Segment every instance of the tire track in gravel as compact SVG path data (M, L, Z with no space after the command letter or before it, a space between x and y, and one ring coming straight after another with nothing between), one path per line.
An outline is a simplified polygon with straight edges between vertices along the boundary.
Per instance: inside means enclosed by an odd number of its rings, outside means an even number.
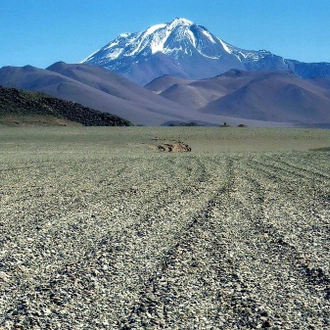
M293 177L299 177L308 180L312 179L311 178L320 182L324 182L324 179L330 180L330 176L323 173L318 172L311 169L307 169L296 165L291 164L282 160L269 158L267 161L272 161L272 163L265 163L254 159L250 159L251 162L256 164L260 168L267 168L274 172L282 172L285 177L289 175Z
M108 234L93 238L94 243L89 247L81 246L80 258L75 259L73 254L72 262L61 265L49 278L48 284L34 289L39 298L43 299L56 310L60 306L69 306L74 303L70 297L79 293L81 303L96 305L99 300L98 293L99 287L105 285L112 286L112 290L108 292L107 304L117 307L111 309L115 320L125 307L129 306L128 301L120 301L120 294L123 290L122 280L132 275L122 269L122 262L128 265L130 260L136 259L138 251L143 252L148 246L148 233L153 234L153 228L158 224L152 219L152 215L158 212L165 207L171 207L175 202L173 198L173 191L171 182L167 182L167 188L151 195L151 201L144 210L140 208L139 215L133 221L121 224L120 229L112 228ZM185 185L178 184L176 189L181 198L189 200L197 198L204 193L207 184L201 186L200 181L207 181L207 175L203 166L194 160L190 165L198 164L196 172L201 174L196 177L197 181L192 189L187 189ZM134 205L136 197L139 201L139 186L135 191L128 187L125 194L121 191L122 197L121 204L127 200ZM77 247L79 237L84 237L84 230L80 229L84 221L73 226L69 232L74 233ZM140 242L136 253L128 249L132 241ZM184 228L184 224L177 223L178 227L177 232L171 235L179 236L179 232L188 228L191 224ZM97 189L106 189L108 183L104 180ZM99 221L98 216L93 216L92 222L97 226ZM185 176L181 177L182 182L187 182L189 171ZM62 236L55 231L52 232L53 238ZM38 248L47 249L47 243ZM171 236L166 237L171 243ZM93 279L98 276L98 283ZM89 283L83 286L79 283ZM162 203L158 203L161 196ZM150 215L148 209L153 210ZM135 283L131 283L132 289ZM177 181L174 176L173 181ZM142 182L146 182L143 177ZM63 227L58 229L62 231Z
M290 291L290 276L300 283L291 285L300 289L308 296L315 294L311 300L314 306L317 299L328 299L326 285L328 280L322 271L311 268L300 262L300 255L283 238L274 226L262 221L265 217L264 210L267 197L263 188L266 183L252 177L246 170L242 171L238 169L239 158L229 157L227 163L226 183L222 185L186 228L179 240L168 252L163 260L161 269L146 282L139 301L133 308L129 316L122 319L116 326L121 329L142 328L148 327L156 329L161 328L179 329L183 327L209 329L216 327L220 329L242 329L276 327L283 329L289 329L302 324L314 323L323 326L327 323L327 313L323 311L314 312L311 308L305 307L312 320L302 319L294 314L299 312L299 306L288 314ZM242 191L247 187L254 193L248 199L242 198ZM298 289L293 292L302 301L303 297ZM281 274L285 264L287 273ZM271 288L272 282L276 285L276 289ZM319 290L314 294L315 284ZM268 267L276 269L269 272ZM280 291L283 297L278 297Z
M264 170L265 164L259 162L255 163L249 161L247 166L261 174L268 180L268 184L272 184L276 189L280 189L283 191L279 193L278 198L284 196L286 197L288 204L300 203L299 207L295 207L294 214L292 214L293 210L282 209L282 212L289 217L294 215L301 217L300 222L310 224L310 221L305 219L312 217L315 225L310 228L318 230L321 228L324 233L329 233L330 228L329 224L330 202L329 197L330 191L328 182L321 180L318 186L314 179L304 175L300 176L298 172L297 176L303 179L303 181L299 180L297 182L294 172L289 176L286 175L287 172L282 171L278 166L268 167L268 170Z
M103 274L109 278L112 274L116 274L116 260L122 252L121 246L117 246L116 242L121 241L125 242L126 230L122 230L121 235L116 236L115 232L110 236L104 237L97 245L97 249L90 251L86 251L86 255L83 254L81 259L61 266L49 277L48 285L39 288L35 288L36 295L48 302L47 305L59 305L64 306L69 302L68 297L70 296L69 292L77 292L78 286L74 285L74 281L79 280L77 283L89 283L90 285L82 287L82 292L86 292L87 302L98 298L91 292L95 291L95 286L92 279L97 273L101 279ZM84 232L80 232L81 224L78 224L75 228L71 228L71 233L78 237ZM52 236L53 240L57 240L62 235L57 235L56 228L52 228ZM50 247L45 244L38 244L40 250L45 250ZM106 261L110 264L109 270L105 271L104 267ZM104 189L104 183L98 186L98 189ZM59 233L64 230L61 226ZM81 253L87 248L84 246ZM76 240L76 246L80 243ZM83 275L80 271L84 269ZM95 226L98 220L95 219ZM70 238L66 236L66 241ZM15 313L15 308L11 311ZM20 305L18 300L17 306ZM8 311L9 315L12 312ZM85 296L83 296L83 301Z
M273 327L283 329L302 328L309 325L319 329L324 328L327 316L327 308L330 294L325 291L329 278L325 271L308 262L309 252L304 251L285 237L281 228L269 220L269 213L276 201L273 197L287 195L290 201L300 197L301 191L294 193L294 184L285 180L286 172L261 166L243 156L222 156L201 160L189 157L185 167L175 176L176 169L184 163L173 163L168 171L174 174L159 190L150 192L150 200L142 199L143 189L153 188L153 178L141 170L141 177L134 180L134 170L127 179L132 185L119 192L124 209L113 224L97 215L89 214L96 229L87 236L82 225L85 220L80 218L71 226L82 241L72 240L73 263L64 263L52 273L46 272L40 275L48 278L48 285L35 288L36 295L55 311L51 316L44 315L45 322L62 322L69 314L59 315L64 308L71 311L85 309L88 314L82 321L85 327L96 328L93 319L102 310L108 317L107 325L98 324L97 328L129 329L245 329ZM25 307L25 301L18 296L16 313L23 306L30 318L36 307L31 302ZM305 303L310 295L320 298L315 312ZM170 209L190 206L192 210L183 216ZM150 257L150 269L144 271L144 255ZM104 180L97 189L106 189L112 180ZM169 222L169 228L162 227L170 216L177 222ZM114 187L108 191L109 202L113 200L110 193L119 191ZM107 228L103 234L97 232L97 228ZM293 216L287 211L282 213L289 219ZM300 215L304 216L308 210L305 206ZM64 238L59 235L55 237L58 243ZM177 196L182 197L182 203L177 203ZM273 282L278 284L275 289L269 285ZM124 178L128 168L119 175ZM82 325L79 320L72 327ZM300 312L305 315L301 316L293 314ZM295 289L290 293L290 284ZM291 305L290 299L297 299ZM301 286L302 292L296 292ZM141 186L134 187L141 181ZM136 268L126 269L132 265Z
M143 328L163 328L180 329L184 327L188 328L209 329L216 327L223 329L238 329L258 327L267 327L269 323L266 312L257 297L252 294L239 273L239 267L231 255L230 250L233 238L227 228L230 223L226 218L230 216L238 201L232 201L237 178L234 177L233 170L235 159L229 158L227 164L226 183L221 185L215 194L199 212L184 232L179 241L168 251L167 256L163 261L161 271L147 282L139 303L134 307L129 317L122 320L117 325L120 329ZM214 217L214 209L222 209L222 221ZM189 286L193 285L193 291Z
M309 214L313 213L313 218L316 223L315 228L318 228L324 232L329 233L330 231L329 219L330 207L330 197L329 180L321 176L316 179L313 175L310 177L304 173L309 171L304 169L303 170L304 175L298 172L296 176L292 166L290 171L283 169L276 163L279 160L274 161L271 157L272 164L266 164L263 162L249 159L247 166L253 169L253 168L274 184L280 185L282 190L281 196L284 194L293 200L294 198L300 203L304 198L304 202L299 208L297 207L294 211L298 216L299 214L303 220L306 216L307 208ZM287 213L285 209L283 212Z
M260 184L261 179L259 170L258 173L258 179L253 178L251 174L247 174L245 178L248 182L244 184L244 187L252 186L252 191L256 193L255 198L253 202L257 211L255 215L250 214L251 223L253 224L258 232L263 233L262 238L265 244L262 244L261 247L266 248L266 254L280 257L282 262L287 263L286 267L290 268L290 273L294 275L295 278L302 278L306 283L306 287L309 291L310 296L314 296L314 300L323 300L326 305L330 306L327 302L330 297L330 279L328 274L320 267L313 267L308 261L312 257L307 255L309 251L298 249L297 246L287 241L285 237L278 229L275 225L271 224L266 220L265 211L267 208L267 197L264 188L267 184ZM320 314L323 318L322 326L329 324L329 316L327 312L321 311Z
M25 177L16 184L10 184L0 185L0 196L2 195L6 197L6 201L1 203L3 207L11 205L15 203L23 202L32 198L44 198L51 191L53 191L53 198L57 195L65 196L68 190L66 186L61 187L58 183L58 178L64 179L63 178L69 170L64 171L65 166L65 162L61 163L60 172L53 161L50 166L44 165L32 167L33 166L28 166L16 169L21 169L21 175ZM30 172L31 169L36 169L41 177L43 174L39 172L43 171L52 174L47 176L48 182L41 184L34 179L37 177L35 170L34 172ZM119 176L129 166L126 164L121 165L123 166L110 168L113 177ZM102 179L97 182L97 189L99 190L103 188L107 185L106 180ZM73 176L70 180L70 187L79 184L79 180ZM17 194L16 189L22 189L22 180L25 185L25 189Z
M323 202L324 205L328 206L330 202L330 193L325 193L323 189L317 184L324 185L324 180L329 180L329 178L320 174L304 169L300 172L304 173L298 173L294 170L295 166L289 166L292 168L286 169L282 167L275 162L275 164L267 164L263 162L254 159L250 159L249 164L251 167L253 163L258 169L258 170L270 179L280 182L283 186L283 190L287 193L292 194L296 192L298 186L290 186L290 181L295 180L298 178L303 179L305 183L309 184L312 180L312 185L308 188L313 191L311 191L313 198ZM310 177L305 173L311 173L316 174L317 178L313 177L315 176Z
M154 275L147 279L138 302L132 308L130 314L118 321L116 325L117 329L126 329L150 327L155 329L167 327L171 327L171 329L179 329L180 325L176 315L173 316L169 306L175 304L177 294L174 290L171 294L173 283L172 276L168 274L172 269L180 266L183 256L192 252L194 239L200 239L199 235L203 232L202 228L208 220L210 212L214 208L216 203L222 196L230 191L232 184L232 172L231 174L232 161L228 160L226 180L225 184L221 183L219 188L215 189L215 193L213 197L207 201L205 207L198 211L188 224L182 229L181 233L176 242L164 255L158 266ZM197 267L201 260L192 257L193 267ZM203 175L197 181L205 181L206 177L205 167L203 165Z
M78 280L83 283L90 283L90 285L84 287L82 292L87 292L88 301L90 302L92 298L96 299L95 293L91 294L95 290L95 286L91 280L96 274L100 275L103 273L108 278L117 271L115 266L117 257L122 253L122 248L116 244L117 242L126 241L127 232L125 228L121 228L121 235L116 236L116 232L112 233L111 236L103 237L95 249L91 251L85 251L87 255L83 254L81 258L56 269L56 273L49 277L49 285L41 288L36 288L35 291L39 298L43 297L46 301L50 299L51 304L56 302L57 305L64 305L70 300L66 297L72 295L68 292L77 292L78 287L74 281ZM84 236L83 230L80 230L82 223L79 223L66 232L78 237L80 235ZM64 229L61 227L57 236L56 228L52 228L52 238L55 240L60 237L59 242L63 239L60 234ZM50 247L43 241L37 249L45 250ZM105 189L104 182L97 186L100 189ZM92 214L95 226L98 220ZM109 263L109 269L102 269ZM76 239L75 246L79 243ZM123 168L117 170L122 172ZM62 216L66 215L62 211ZM70 238L66 236L66 241ZM84 269L83 276L81 270ZM85 301L84 296L81 301ZM93 237L94 241L97 237ZM84 249L81 250L82 254ZM49 296L50 291L51 295Z
M218 308L217 322L212 325L222 325L221 329L237 329L264 328L274 326L283 329L290 329L308 324L324 327L329 321L327 311L318 309L319 299L323 300L323 306L327 304L327 283L327 279L321 271L311 272L318 277L318 287L315 294L315 285L310 283L310 270L304 274L300 272L302 264L291 266L291 262L296 259L296 251L291 251L291 247L287 249L286 243L268 222L264 223L264 205L267 198L263 188L267 184L259 179L259 172L256 174L258 179L252 179L244 166L242 171L237 170L234 174L235 181L230 190L227 201L218 204L223 206L217 210L219 217L225 208L228 213L216 225L213 231L221 240L214 240L214 251L218 251L218 256L213 261L222 260L222 266L218 273L227 280L221 284L221 293L217 298L222 302ZM303 306L306 313L303 317L299 316L299 311L304 309L298 306L292 312L286 309L290 307L290 282L293 278L295 282L291 283L294 289L292 295L297 298L297 304L303 301L310 303L315 309ZM228 259L223 262L223 255L229 255ZM300 290L309 298L304 300L304 296ZM273 282L277 286L275 290L272 286ZM305 317L310 316L311 320ZM225 289L229 287L231 291Z
M151 194L149 190L147 196L142 202L141 206L146 209L150 209L151 213L155 213L166 206L168 207L174 202L173 193L174 190L177 190L176 194L181 197L189 194L192 190L196 190L196 197L198 197L198 193L200 189L199 183L205 180L205 169L201 163L195 160L191 166L196 164L202 173L197 175L197 180L199 182L195 183L196 180L190 185L188 191L185 184L177 185L169 184L169 182L166 183L166 187L162 187L156 191ZM177 169L175 162L172 169L173 175L172 181L177 183L185 180L190 178L192 174L190 168L188 167L184 177L177 177L175 173ZM153 177L148 180L153 185L155 178ZM144 218L148 218L151 215L147 212ZM144 182L147 180L143 180Z
M298 166L289 162L288 162L281 159L276 161L280 165L279 168L283 169L283 166L287 167L291 172L292 170L292 174L297 175L297 171L299 171L302 173L306 174L305 178L309 178L309 175L312 174L313 178L318 177L320 181L321 181L325 180L323 179L330 180L330 175L314 170L310 168L305 168L301 166ZM302 176L304 175L302 174L301 174Z
M205 187L199 183L206 181L205 167L198 160L194 159L190 166L197 164L197 169L192 176L196 179L188 184L191 173L188 166L187 171L183 177L176 177L175 175L167 182L165 187L157 187L157 190L151 192L148 188L149 182L152 186L154 183L154 178L149 179L145 178L143 180L145 188L138 187L134 188L130 187L119 193L126 195L131 195L132 205L137 200L140 208L137 211L137 221L133 224L129 225L126 229L134 229L138 236L142 237L146 237L148 233L152 231L152 227L161 219L156 220L155 215L161 214L165 217L172 206L178 203L178 199L182 200L182 204L184 205L186 200L193 199L199 199L204 193ZM171 170L175 174L177 165L173 163L173 167ZM146 197L139 200L141 194L145 194L143 190L147 192Z

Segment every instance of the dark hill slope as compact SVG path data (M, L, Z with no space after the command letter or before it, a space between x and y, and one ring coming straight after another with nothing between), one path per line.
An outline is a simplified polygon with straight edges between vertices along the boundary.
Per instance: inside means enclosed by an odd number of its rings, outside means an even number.
M73 102L61 100L47 95L43 93L20 90L13 88L5 88L0 85L0 117L5 118L3 117L17 118L17 122L24 117L29 116L40 118L45 117L62 119L81 124L85 126L128 126L132 125L129 121L114 115L94 110ZM47 121L47 122L56 124L59 121L53 120Z

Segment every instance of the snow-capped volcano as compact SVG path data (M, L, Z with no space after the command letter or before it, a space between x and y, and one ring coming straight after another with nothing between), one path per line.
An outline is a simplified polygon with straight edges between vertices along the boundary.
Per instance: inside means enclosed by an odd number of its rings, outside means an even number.
M81 63L103 67L123 75L138 83L144 85L163 74L169 74L191 79L196 79L210 77L232 69L259 70L292 70L301 76L315 76L315 71L322 71L322 75L330 75L330 65L320 64L315 63L311 73L306 63L300 63L296 61L286 60L267 51L249 51L238 48L226 42L213 34L204 27L184 18L175 18L172 22L154 25L141 32L121 34L108 44L85 59Z

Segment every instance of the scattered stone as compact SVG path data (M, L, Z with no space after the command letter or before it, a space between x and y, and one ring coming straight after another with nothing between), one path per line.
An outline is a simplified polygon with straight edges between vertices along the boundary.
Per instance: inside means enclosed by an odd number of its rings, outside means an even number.
M110 132L102 139L99 131L89 146L80 139L70 147L63 141L61 145L53 143L46 148L44 137L48 130L41 130L42 144L25 143L23 147L16 146L29 137L24 131L19 140L9 139L10 130L5 130L0 137L9 144L1 144L0 225L0 329L268 329L329 329L329 223L330 169L329 154L300 152L280 153L199 153L179 155L166 155L137 150L127 153L124 148L108 148ZM159 138L155 145L166 143L183 143L166 136L166 140Z
M164 152L191 152L191 148L186 144L182 142L176 142L172 144L163 144L152 147L153 149Z

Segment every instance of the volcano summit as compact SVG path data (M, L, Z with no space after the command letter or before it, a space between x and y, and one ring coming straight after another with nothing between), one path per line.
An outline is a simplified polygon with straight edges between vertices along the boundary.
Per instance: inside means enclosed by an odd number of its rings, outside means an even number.
M285 59L265 50L253 51L241 49L226 42L213 34L205 27L183 18L175 18L172 22L154 25L141 32L121 34L115 39L102 48L80 62L95 66L103 67L127 77L140 85L144 85L156 78L165 74L173 75L188 79L198 79L210 77L223 73L231 69L258 71L275 70L288 70L292 71L301 78L310 78L330 76L330 63L303 63L298 61Z

